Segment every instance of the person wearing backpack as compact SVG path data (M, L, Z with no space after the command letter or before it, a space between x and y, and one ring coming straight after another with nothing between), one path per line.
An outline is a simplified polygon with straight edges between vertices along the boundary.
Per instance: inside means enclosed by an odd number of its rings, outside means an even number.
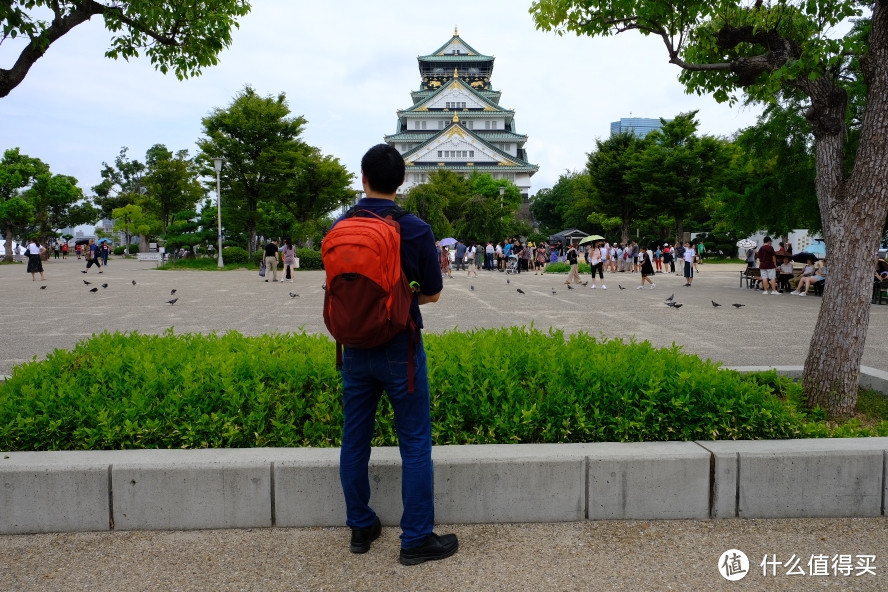
M366 339L396 331L383 342L343 343L341 366L344 420L340 459L340 475L346 506L346 524L351 530L350 552L364 554L381 534L381 522L369 504L371 491L368 468L378 402L384 390L393 408L402 462L402 500L400 564L413 565L449 557L459 549L456 534L435 535L430 395L425 352L420 332L423 324L419 306L438 301L443 285L432 229L426 222L398 207L393 200L405 177L405 163L397 149L381 143L370 149L361 160L363 189L366 195L345 215L338 219L322 243L322 255L327 276L324 310L325 323L339 345L360 324L370 332ZM407 327L399 332L386 324L376 327L370 294L378 294L376 308L405 298L403 290L407 291L406 319L399 308L385 315ZM357 228L386 238L371 243L388 254L372 262L361 243ZM400 280L397 286L381 285L373 280L394 273ZM340 320L336 316L358 315Z

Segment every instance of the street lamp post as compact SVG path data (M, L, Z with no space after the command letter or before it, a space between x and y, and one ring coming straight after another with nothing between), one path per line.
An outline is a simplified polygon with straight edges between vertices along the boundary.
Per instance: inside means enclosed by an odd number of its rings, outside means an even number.
M216 157L211 160L213 160L217 183L217 223L218 255L218 268L224 268L222 249L222 232L221 209L221 189L220 174L224 160L224 158Z

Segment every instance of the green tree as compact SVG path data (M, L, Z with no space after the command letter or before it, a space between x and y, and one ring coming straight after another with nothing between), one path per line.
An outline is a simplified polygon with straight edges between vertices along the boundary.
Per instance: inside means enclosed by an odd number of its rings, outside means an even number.
M147 247L145 239L156 225L157 221L146 215L140 206L134 204L130 204L113 210L111 216L113 223L113 229L117 232L123 232L126 240L126 247L125 254L129 255L129 248L131 241L134 236L140 236L141 242L140 251L146 251Z
M682 69L679 77L689 92L710 93L719 101L734 101L743 93L749 101L770 102L783 93L797 93L806 101L805 118L810 122L815 149L816 191L829 258L842 263L842 281L828 281L804 368L803 380L808 406L823 406L832 416L849 416L856 408L859 370L869 321L872 260L859 254L871 252L881 235L888 212L888 152L888 130L883 123L888 119L888 11L884 0L874 0L868 37L856 30L837 38L835 28L842 20L861 15L865 5L854 0L743 3L738 0L694 0L665 5L657 0L534 0L530 10L538 28L594 36L606 36L633 30L662 39L671 62ZM859 138L853 160L846 152L849 106L848 79L866 82L865 106L860 113ZM862 78L847 76L858 64Z
M292 214L296 222L302 224L312 220L323 218L344 204L350 203L355 193L351 186L354 181L354 176L340 162L338 158L322 154L318 148L306 146L297 162L296 167L286 184L286 190L279 198L281 206Z
M274 96L260 97L250 86L246 86L234 99L227 109L216 109L202 120L205 135L197 143L203 153L200 157L203 175L216 177L210 159L220 156L226 160L221 172L223 222L227 235L244 236L249 253L255 251L257 244L257 230L261 221L260 202L276 202L289 193L290 186L309 147L300 139L306 120L302 117L291 117L284 92Z
M5 238L5 260L11 262L13 258L12 244L16 234L32 222L35 213L32 205L22 195L24 190L33 184L37 177L49 173L49 166L38 159L21 154L18 148L4 150L3 158L0 162L0 225L3 229Z
M103 17L105 28L113 34L105 57L129 59L145 54L162 73L172 70L179 79L199 75L203 68L217 64L219 52L231 45L231 29L238 26L237 19L249 13L250 3L243 0L120 0L101 2L94 0L12 0L0 4L0 43L9 38L23 37L28 40L10 69L0 69L0 97L5 97L24 80L31 67L44 55L51 45L95 16ZM52 12L52 19L46 19L48 10Z
M810 127L801 114L801 106L796 102L788 103L781 101L767 106L755 125L740 131L733 140L734 152L727 170L734 177L726 180L721 193L708 208L716 222L716 230L735 232L746 237L764 228L773 235L786 236L793 228L805 228L812 232L820 231L821 223L815 188L815 168L813 146L810 140Z
M645 203L641 188L642 183L637 180L640 175L634 171L640 152L643 152L650 141L639 137L630 132L611 136L605 140L596 140L596 150L588 155L587 172L592 193L594 197L586 207L587 217L591 223L602 226L606 230L614 230L618 227L622 243L628 242L630 225L636 220L644 209ZM589 213L590 206L593 212Z
M143 162L127 157L128 147L122 147L112 166L105 162L102 163L103 167L100 173L102 181L92 188L95 195L94 201L100 211L103 218L111 218L113 210L132 204L136 204L148 191L145 176L147 167Z
M452 180L459 176L449 171L435 171L429 175L429 181L425 183L412 187L401 201L401 206L422 219L431 226L434 236L439 239L451 236L454 229L445 212L448 206L451 195L449 191L453 186ZM460 176L467 194L468 186Z
M35 213L34 220L37 227L37 234L41 244L48 244L48 238L57 236L55 231L62 228L97 222L99 212L90 204L84 201L83 193L75 178L64 175L53 175L47 172L38 176L34 183L25 194ZM49 257L49 250L44 255L45 259Z
M685 222L695 220L700 224L709 221L704 205L707 197L722 185L722 177L727 171L730 160L726 142L710 136L697 136L698 123L695 118L696 112L677 115L672 121L662 121L662 128L648 135L642 151L635 156L626 176L639 200L639 207L650 219L659 214L664 214L669 217L674 225L674 242L681 242L685 229Z
M161 232L165 233L176 212L193 210L198 202L204 197L205 191L198 179L199 173L198 167L188 156L188 150L180 150L174 154L163 145L159 144L149 149L146 155L146 169L143 180L147 189L147 198L144 204L145 209L161 221Z
M592 212L591 195L592 188L588 172L565 171L551 189L541 189L531 201L531 212L541 225L541 229L545 229L547 234L554 234L568 228L575 228L584 229L589 227ZM595 224L600 221L596 219Z

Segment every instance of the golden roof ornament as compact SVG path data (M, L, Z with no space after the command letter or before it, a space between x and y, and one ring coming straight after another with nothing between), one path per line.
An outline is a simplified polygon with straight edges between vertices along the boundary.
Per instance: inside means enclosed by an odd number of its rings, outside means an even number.
M453 123L459 123L460 120L459 119L458 115L454 114L454 116L452 120Z
M458 37L459 35L458 31L458 27L459 26L455 25L454 34L455 37Z
M458 72L458 68L455 67L454 70L453 77L455 78L459 78Z

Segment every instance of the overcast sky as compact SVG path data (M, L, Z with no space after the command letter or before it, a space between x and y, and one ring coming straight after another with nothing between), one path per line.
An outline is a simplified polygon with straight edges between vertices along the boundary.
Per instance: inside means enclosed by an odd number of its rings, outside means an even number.
M225 108L247 83L263 95L285 92L292 114L306 117L304 140L341 160L357 176L363 152L395 130L396 110L411 106L410 94L420 83L416 56L429 54L448 41L457 25L462 39L478 51L496 57L491 84L502 93L501 105L516 112L517 132L530 136L525 147L530 161L540 166L530 193L553 185L565 170L581 170L596 138L607 138L610 122L629 116L671 118L682 112L699 109L700 133L725 136L754 123L758 110L717 104L711 97L685 94L660 40L632 32L601 40L536 31L528 11L529 0L477 0L469 4L426 4L393 0L373 3L355 0L308 3L285 0L254 0L253 9L234 33L232 47L220 54L220 64L185 82L156 72L144 57L127 63L102 57L111 39L98 18L75 29L51 47L9 97L0 99L0 150L15 147L48 163L53 172L75 176L87 195L100 180L102 161L111 163L123 145L129 147L129 156L143 161L146 149L158 143L195 154L195 142L201 135L201 118L215 108ZM8 41L0 46L0 66L9 67L22 47Z

